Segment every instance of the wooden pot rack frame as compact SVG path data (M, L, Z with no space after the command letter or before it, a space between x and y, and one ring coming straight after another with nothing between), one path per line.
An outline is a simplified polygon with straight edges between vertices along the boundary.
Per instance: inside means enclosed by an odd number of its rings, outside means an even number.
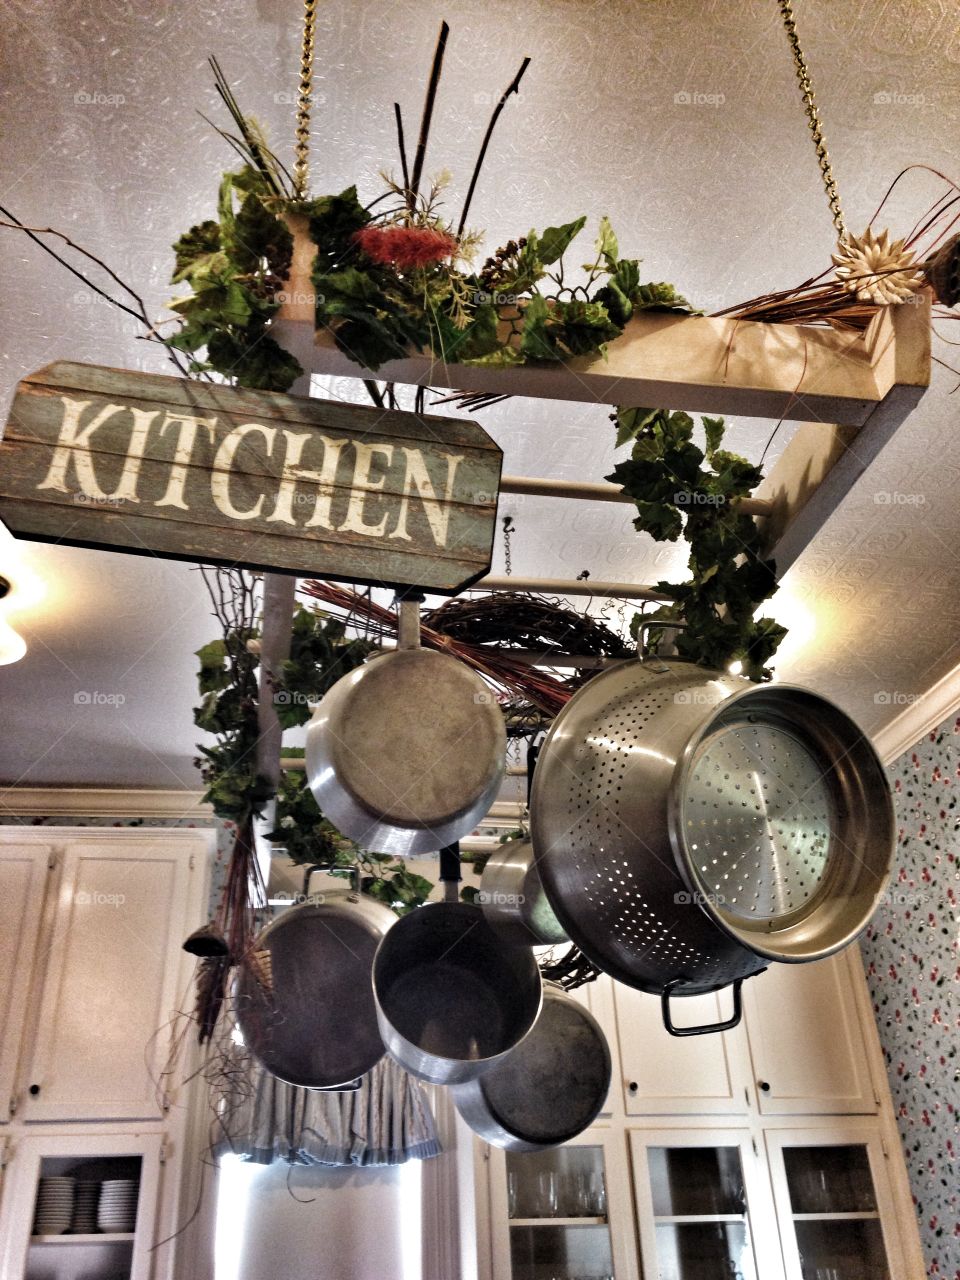
M778 577L790 567L920 400L930 382L931 293L923 288L910 303L881 309L866 330L656 313L638 314L609 348L608 358L582 357L559 364L497 369L445 363L425 354L387 363L374 375L381 381L510 396L609 405L640 405L801 423L748 508L764 526L766 553L776 560ZM310 312L300 300L313 295L308 271L313 249L298 235L287 293L298 301L281 309L272 331L307 371L291 391L309 396L311 374L369 380L372 375L338 350L329 331L315 332ZM269 692L273 675L288 652L294 580L268 573L264 578L261 696L261 771L274 779L279 776L279 736ZM490 576L477 582L472 590L530 590L553 594L662 600L654 587L635 584ZM616 486L504 476L500 492L578 500L629 501Z

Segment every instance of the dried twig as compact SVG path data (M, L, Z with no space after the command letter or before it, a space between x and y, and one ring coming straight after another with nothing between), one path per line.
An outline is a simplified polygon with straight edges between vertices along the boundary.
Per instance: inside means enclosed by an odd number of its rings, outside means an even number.
M408 209L414 210L422 173L432 116L449 30L448 23L442 21L430 75L421 121L420 131L408 193Z
M494 129L509 96L518 92L521 80L532 59L525 57L518 71L496 105L484 136L468 189L457 232L458 239L463 235L469 210L479 176Z

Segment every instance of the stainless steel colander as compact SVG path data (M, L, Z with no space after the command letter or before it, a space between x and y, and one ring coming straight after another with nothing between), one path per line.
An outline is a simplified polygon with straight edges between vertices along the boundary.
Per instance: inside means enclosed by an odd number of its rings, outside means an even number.
M560 923L589 959L620 982L662 995L667 1029L676 1032L669 1015L669 995L694 995L735 984L735 1018L739 1011L739 983L773 961L800 962L822 958L846 946L866 926L889 875L895 843L893 806L883 767L867 738L841 709L806 689L778 684L759 685L678 659L627 661L596 676L575 695L556 719L540 753L531 797L531 834L543 887Z

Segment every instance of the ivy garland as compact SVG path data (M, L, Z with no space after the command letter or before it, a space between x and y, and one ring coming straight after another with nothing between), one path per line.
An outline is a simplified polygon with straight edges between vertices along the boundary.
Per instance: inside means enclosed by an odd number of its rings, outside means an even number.
M777 591L774 562L763 557L761 533L754 519L737 508L737 499L749 496L762 480L762 469L721 447L725 429L723 418L701 418L706 441L703 451L693 442L694 421L688 414L657 409L619 409L612 415L617 427L617 445L632 442L631 458L616 465L607 479L622 486L638 505L634 526L659 541L676 541L682 536L690 545L689 580L679 584L660 581L656 587L674 602L650 615L655 620L685 622L675 641L679 656L708 667L722 669L735 660L741 661L744 675L754 682L770 678L769 662L787 631L771 617L754 618L759 606ZM637 614L631 631L635 636L641 618Z

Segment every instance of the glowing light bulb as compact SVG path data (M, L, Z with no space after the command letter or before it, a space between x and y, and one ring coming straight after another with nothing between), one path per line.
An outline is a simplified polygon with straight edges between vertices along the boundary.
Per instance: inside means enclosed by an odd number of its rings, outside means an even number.
M735 675L741 675L743 668L743 664L741 660L733 660L728 665L727 669L730 674Z
M27 649L26 642L4 619L0 617L0 665L8 665L20 660L25 656Z

